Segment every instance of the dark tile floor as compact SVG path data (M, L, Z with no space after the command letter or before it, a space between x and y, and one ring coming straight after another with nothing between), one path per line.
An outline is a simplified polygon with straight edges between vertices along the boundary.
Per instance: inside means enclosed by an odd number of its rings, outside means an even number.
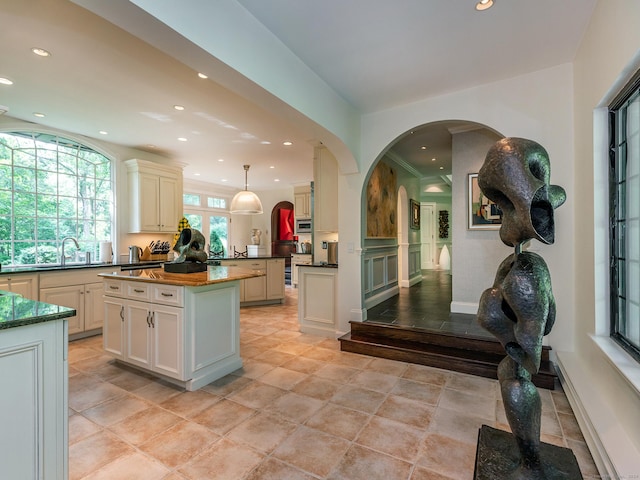
M367 322L395 325L415 329L433 330L461 335L479 337L494 337L477 324L475 315L455 313L450 313L450 307L452 296L452 277L449 271L428 270L423 272L423 278L421 282L409 288L401 288L399 294L367 310Z

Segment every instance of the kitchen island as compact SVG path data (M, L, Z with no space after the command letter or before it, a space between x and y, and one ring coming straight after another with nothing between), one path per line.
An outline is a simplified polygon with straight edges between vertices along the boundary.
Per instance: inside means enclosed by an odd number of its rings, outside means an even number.
M0 477L8 479L47 478L63 480L68 478L68 401L67 318L76 314L74 309L31 300L5 291L0 291L0 382L2 389L0 402Z
M154 374L189 390L195 390L241 367L242 363L239 351L240 281L264 275L264 272L234 267L208 266L207 271L187 274L165 272L162 268L125 271L100 274L104 281L105 315L103 330L103 343L105 351L119 361Z

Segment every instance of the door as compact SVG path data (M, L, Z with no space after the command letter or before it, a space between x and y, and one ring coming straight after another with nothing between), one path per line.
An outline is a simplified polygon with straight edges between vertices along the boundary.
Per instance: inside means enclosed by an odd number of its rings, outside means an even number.
M125 337L127 340L125 350L125 356L124 360L144 368L151 369L150 354L151 343L150 339L151 325L151 311L147 303L127 301L125 304Z
M68 334L80 333L84 331L84 291L83 286L74 285L66 287L56 287L41 289L40 294L40 301L47 303L68 307L76 310L76 315L68 318Z
M435 215L436 204L431 202L421 203L421 269L433 269L437 266L436 257L436 239L435 234L436 230Z
M124 334L124 328L125 308L122 300L110 297L104 300L103 348L103 349L120 359L124 358L123 344Z
M151 317L151 335L153 343L152 353L153 357L152 368L156 372L178 379L184 379L183 345L183 310L179 308L159 305L154 305L154 310Z
M226 215L218 215L202 214L186 207L184 216L188 220L191 227L202 232L205 237L208 241L208 247L212 255L221 256L227 256L229 253L228 249L229 243L229 217Z

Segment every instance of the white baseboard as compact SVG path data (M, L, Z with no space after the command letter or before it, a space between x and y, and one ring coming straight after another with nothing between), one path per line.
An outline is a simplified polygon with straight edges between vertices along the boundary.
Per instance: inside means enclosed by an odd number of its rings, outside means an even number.
M617 420L593 383L593 379L583 366L577 354L569 352L557 352L557 371L564 390L599 473L604 478L631 478L638 475L638 461L640 453Z
M365 300L365 308L369 309L378 304L398 294L399 292L399 288L396 284L396 286L383 291L366 299Z
M451 302L450 309L451 313L455 313L470 314L474 315L477 314L478 308L478 303L464 302Z

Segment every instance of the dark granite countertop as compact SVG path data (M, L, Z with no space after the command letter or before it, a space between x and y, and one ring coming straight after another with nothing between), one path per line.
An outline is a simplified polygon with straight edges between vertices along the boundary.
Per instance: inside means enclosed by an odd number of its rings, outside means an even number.
M338 268L338 264L330 264L322 262L317 262L319 263L315 263L308 265L299 265L297 266L302 267L329 268L333 268L337 269Z
M52 271L58 271L82 269L93 268L103 268L108 267L125 268L141 268L139 267L152 268L155 266L160 266L165 262L159 261L143 261L145 262L133 263L93 263L89 264L83 263L69 263L63 266L59 264L51 264L30 266L2 267L0 272L0 276L4 275L20 273L38 273Z
M51 321L73 316L77 313L71 308L30 300L18 295L3 291L0 291L0 330Z

